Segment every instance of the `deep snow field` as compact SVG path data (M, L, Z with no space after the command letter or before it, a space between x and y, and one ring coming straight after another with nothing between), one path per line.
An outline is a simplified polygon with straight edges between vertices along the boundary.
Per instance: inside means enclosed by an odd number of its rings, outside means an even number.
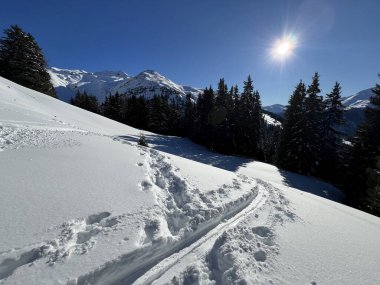
M150 148L136 146L140 131L86 111L0 78L0 284L380 284L380 219L338 203L343 197L339 190L318 180L280 170L274 166L242 158L225 156L210 152L186 139L146 133Z

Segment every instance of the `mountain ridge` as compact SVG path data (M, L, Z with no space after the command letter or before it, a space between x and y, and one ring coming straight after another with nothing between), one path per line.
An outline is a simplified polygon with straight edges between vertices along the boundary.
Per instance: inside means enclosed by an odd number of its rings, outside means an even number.
M139 96L143 96L149 99L156 95L159 96L165 95L174 98L178 97L184 100L189 93L194 100L203 90L186 85L182 85L175 83L166 77L155 71L149 69L141 72L133 77L122 71L110 71L88 72L84 70L77 70L63 69L55 67L50 67L48 71L51 77L51 81L57 92L58 96L62 101L69 102L72 97L74 97L77 91L86 92L97 97L99 102L103 102L108 94L114 94L117 92L123 94L127 93Z

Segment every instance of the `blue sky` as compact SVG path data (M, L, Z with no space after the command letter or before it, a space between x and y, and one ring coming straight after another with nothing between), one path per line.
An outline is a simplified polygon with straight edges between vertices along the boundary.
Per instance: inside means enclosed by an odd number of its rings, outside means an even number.
M379 81L377 75L380 71L380 0L305 0L299 1L273 0L263 1L245 0L133 0L129 1L113 0L50 1L32 0L1 0L0 29L8 28L12 24L17 24L34 36L42 48L50 66L91 71L112 70L122 70L132 75L146 69L154 69L175 82L202 88L211 84L215 86L219 78L224 77L228 84L238 84L240 88L248 73L252 75L256 87L260 92L263 104L286 103L296 84L301 78L308 84L315 70L320 73L322 92L328 93L336 80L342 84L343 95L348 95L373 86ZM293 55L281 61L272 58L271 49L277 40L291 33L297 40Z

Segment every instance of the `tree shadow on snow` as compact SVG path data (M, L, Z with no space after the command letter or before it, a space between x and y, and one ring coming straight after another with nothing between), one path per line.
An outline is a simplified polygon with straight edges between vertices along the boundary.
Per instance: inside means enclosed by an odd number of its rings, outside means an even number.
M342 202L344 198L344 195L339 189L328 183L320 180L314 177L306 176L299 174L279 169L280 174L282 177L282 182L290 187L295 188L336 202Z
M182 157L230 171L236 171L240 167L255 160L241 157L225 155L210 151L205 147L194 143L187 138L168 136L153 134L145 134L149 146L157 150ZM127 135L122 136L118 136L117 139L137 143L139 139L139 136Z
M241 167L255 167L250 163L255 162L255 160L242 157L225 155L210 151L206 147L197 144L186 138L154 134L145 134L146 139L150 147L157 150L178 156L226 170L235 172ZM339 202L343 200L344 196L340 190L331 185L316 178L302 175L279 169L273 166L275 169L268 170L267 174L274 175L274 180L268 179L268 182L281 183L281 184L331 200ZM122 141L126 141L137 144L139 137L138 135L122 135L114 138ZM257 174L256 178L260 178L266 181Z

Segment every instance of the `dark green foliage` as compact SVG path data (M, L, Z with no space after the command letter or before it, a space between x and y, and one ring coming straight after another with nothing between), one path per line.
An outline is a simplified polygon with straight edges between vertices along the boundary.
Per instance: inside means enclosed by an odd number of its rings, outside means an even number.
M105 101L102 105L102 111L103 115L113 120L120 122L125 122L125 116L126 112L124 112L127 108L126 109L125 101L121 95L117 93L115 95L109 94L105 99Z
M306 174L311 175L317 175L320 168L322 158L324 129L324 115L325 105L323 99L323 97L319 95L320 91L319 84L319 76L317 72L313 77L311 85L308 88L306 92L305 107L306 124L303 130L305 134L306 141L307 147L303 150L305 151L302 155L305 160L306 164Z
M212 133L213 149L216 151L228 154L234 153L233 134L232 124L233 106L233 102L232 93L228 92L224 79L220 79L218 86L217 95L215 99L215 104L211 110L209 116L209 122L212 128Z
M133 96L127 97L125 105L126 105L126 113L124 117L126 117L125 123L139 129L146 129L148 124L148 112L147 103L144 97L138 97L138 99L135 95L131 95Z
M276 157L276 153L279 146L280 137L282 129L281 126L277 126L268 124L263 119L261 123L261 132L260 147L262 154L263 158L262 158L264 162L273 163L275 162Z
M145 134L144 136L143 132L140 132L138 143L138 145L146 147L150 147L149 146L146 139Z
M374 214L380 216L380 85L377 84L373 91L373 95L370 100L372 105L365 109L365 113L366 121L357 129L357 135L354 140L354 145L350 154L347 166L348 172L343 185L348 195L348 202L352 205Z
M44 93L53 97L57 97L54 88L50 81L50 75L46 70L47 64L41 49L38 45L33 36L29 33L24 32L21 28L16 25L12 25L9 29L4 30L4 37L0 39L0 76L37 91Z
M338 172L339 150L341 147L342 136L337 130L342 122L342 107L340 94L341 90L339 83L336 83L331 93L327 95L326 101L320 95L319 76L316 72L311 83L307 90L302 80L297 86L289 101L289 104L285 112L283 127L276 160L278 165L283 168L299 173L321 177L332 182L335 181L337 170Z
M246 82L244 82L243 91L239 100L236 105L235 113L237 117L236 120L236 138L237 152L243 155L256 157L258 159L262 159L262 153L260 148L261 130L261 123L262 117L260 96L258 91L254 91L253 83L251 78L249 75Z
M192 100L191 96L189 93L186 97L185 107L184 112L184 120L183 124L184 128L184 135L189 137L193 137L194 135L194 122L196 115L196 107Z
M206 88L203 93L198 96L196 107L196 112L193 130L194 128L193 140L198 143L203 144L212 149L213 148L212 127L212 122L213 120L210 115L211 111L214 106L214 99L215 101L214 91L210 85L210 88Z
M148 108L148 123L147 127L149 131L157 132L163 134L170 134L169 125L169 116L170 111L169 106L168 97L159 96L155 96L149 101Z
M283 168L300 173L307 171L307 167L309 163L304 155L308 152L307 138L305 133L306 125L306 89L305 85L302 81L296 86L295 90L290 98L289 103L284 115L283 130L281 136L276 160L278 165Z
M331 92L326 95L325 108L323 119L322 147L320 164L318 170L318 175L323 178L331 182L337 182L339 167L342 163L342 143L343 137L342 133L338 130L340 125L344 124L343 115L343 107L341 101L341 86L337 81Z
M70 99L70 103L73 105L92 112L96 113L100 113L100 107L96 96L90 95L85 92L81 93L79 92L81 91L77 91L75 97Z

